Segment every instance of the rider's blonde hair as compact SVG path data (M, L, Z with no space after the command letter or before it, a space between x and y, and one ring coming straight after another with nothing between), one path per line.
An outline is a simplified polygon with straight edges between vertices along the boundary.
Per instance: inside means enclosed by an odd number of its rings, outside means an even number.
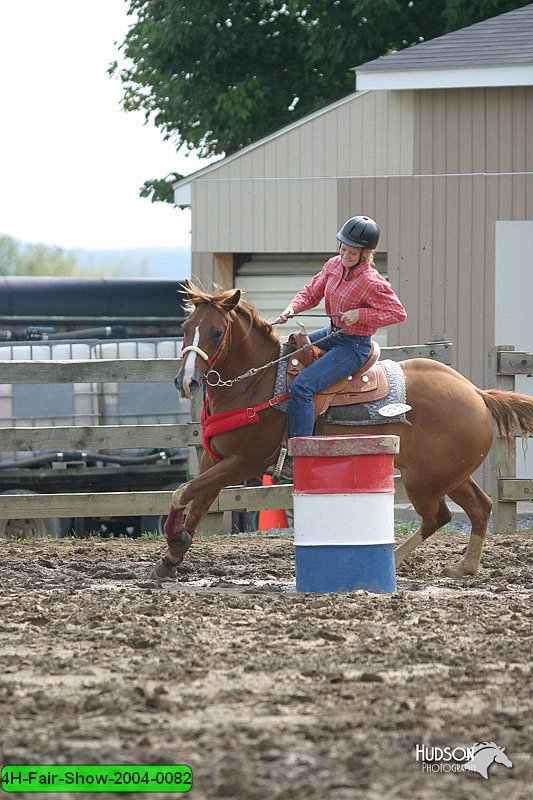
M376 252L372 249L363 249L362 254L362 260L366 261L370 266L374 266L374 252ZM340 249L341 241L340 243L339 241L339 251Z
M372 249L363 249L363 258L370 266L374 266L374 250Z

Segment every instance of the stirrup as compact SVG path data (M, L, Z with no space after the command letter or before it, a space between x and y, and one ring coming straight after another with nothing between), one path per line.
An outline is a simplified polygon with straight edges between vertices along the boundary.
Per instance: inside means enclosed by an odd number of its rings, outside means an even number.
M288 450L286 446L281 446L280 450L276 464L272 473L272 479L278 481L281 476L281 472L287 456Z

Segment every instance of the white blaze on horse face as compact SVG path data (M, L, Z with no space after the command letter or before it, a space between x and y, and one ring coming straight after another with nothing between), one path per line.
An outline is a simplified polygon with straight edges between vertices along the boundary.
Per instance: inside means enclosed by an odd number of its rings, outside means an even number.
M195 374L196 366L197 353L193 351L189 351L185 357L185 362L183 374L183 379L182 383L185 395L188 399L190 396L190 384ZM193 340L193 346L197 347L200 339L200 325L198 325L195 330Z

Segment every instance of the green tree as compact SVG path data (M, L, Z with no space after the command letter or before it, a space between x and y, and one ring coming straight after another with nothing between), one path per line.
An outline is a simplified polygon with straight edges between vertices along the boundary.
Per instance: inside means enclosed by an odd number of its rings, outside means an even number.
M15 240L8 236L2 235L0 239L0 274L4 275L53 276L66 276L79 274L77 263L74 256L66 254L60 247L41 244L35 244L24 246L19 245Z
M106 275L117 277L121 277L132 272L131 268L119 264L86 268L81 267L75 255L67 253L60 247L41 244L33 244L27 245L21 244L11 237L4 235L0 235L0 275L41 276L94 276ZM133 274L144 275L148 274L146 264L139 264L133 270Z
M462 0L447 0L443 14L443 19L445 26L444 32L460 29L481 21L488 18L493 17L524 6L530 4L527 2L516 2L512 0L471 0L467 3Z
M17 274L19 251L17 244L13 238L4 235L0 235L0 275L13 275Z
M267 134L338 99L354 90L353 67L379 56L527 4L514 0L375 0L178 0L128 0L128 12L133 22L120 48L125 63L111 65L110 73L119 77L123 87L123 109L140 110L161 130L165 138L205 156L232 153ZM146 181L141 190L142 196L172 201L170 176L164 179Z

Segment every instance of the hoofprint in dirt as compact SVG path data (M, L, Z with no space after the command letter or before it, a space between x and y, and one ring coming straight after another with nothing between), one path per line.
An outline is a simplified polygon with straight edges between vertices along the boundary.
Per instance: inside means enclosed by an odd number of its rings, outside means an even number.
M459 582L438 577L444 567L463 552L468 537L461 534L436 535L400 567L398 593L380 596L359 591L333 595L295 594L293 544L289 537L198 539L180 570L179 580L158 585L146 579L163 543L144 540L67 540L2 544L0 754L2 764L191 764L195 778L190 798L252 800L359 800L501 798L520 800L531 797L533 728L531 666L533 610L531 606L532 536L525 533L509 536L489 536L479 576ZM484 740L504 748L513 768L493 763L486 779L476 772L427 771L416 757L416 746L462 748ZM94 794L43 794L11 795L31 798L94 798Z

